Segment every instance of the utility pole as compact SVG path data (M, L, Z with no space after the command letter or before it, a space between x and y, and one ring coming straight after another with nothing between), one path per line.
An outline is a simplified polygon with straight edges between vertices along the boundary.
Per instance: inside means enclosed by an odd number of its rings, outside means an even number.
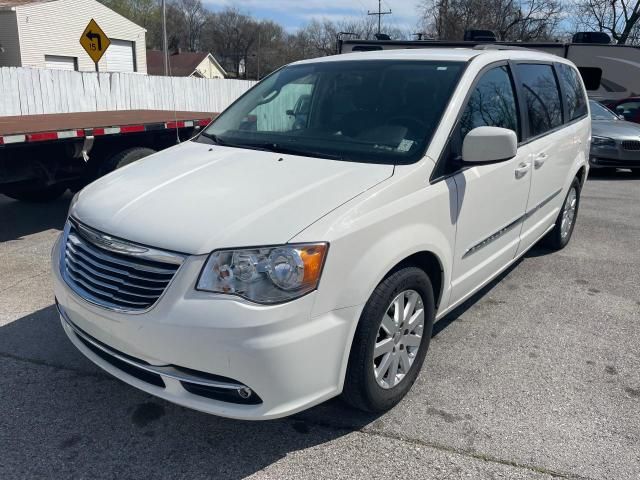
M381 9L381 0L378 0L378 11L376 12L372 12L368 11L367 14L370 15L374 15L378 16L378 26L377 33L380 34L381 32L381 21L382 15L386 15L392 13L391 9L388 10L383 12Z
M167 34L166 21L166 4L165 0L162 0L161 4L162 12L162 27L163 57L164 75L167 76L169 75L168 52Z

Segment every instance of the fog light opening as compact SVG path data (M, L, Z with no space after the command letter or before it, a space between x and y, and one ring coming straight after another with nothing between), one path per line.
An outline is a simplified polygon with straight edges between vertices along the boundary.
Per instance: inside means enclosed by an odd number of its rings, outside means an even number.
M238 389L238 394L241 398L246 399L247 399L252 395L252 391L251 389L247 387L243 387L243 388Z

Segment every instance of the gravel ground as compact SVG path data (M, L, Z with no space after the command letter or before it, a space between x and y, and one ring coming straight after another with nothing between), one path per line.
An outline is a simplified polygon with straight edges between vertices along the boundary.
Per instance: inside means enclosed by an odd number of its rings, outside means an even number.
M25 205L0 196L0 448L0 479L31 478L257 478L363 478L470 479L520 478L640 479L640 223L640 180L621 172L590 178L584 190L579 218L572 242L565 250L553 254L537 248L456 312L437 323L423 372L407 399L382 417L361 414L334 400L285 420L253 423L227 420L180 408L136 390L100 371L74 349L65 337L55 313L49 278L49 251L64 221L69 196L49 205Z

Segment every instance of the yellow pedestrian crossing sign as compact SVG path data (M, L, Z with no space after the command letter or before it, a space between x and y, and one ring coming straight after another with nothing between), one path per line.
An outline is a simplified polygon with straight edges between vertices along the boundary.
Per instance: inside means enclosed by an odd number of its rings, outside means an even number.
M83 32L80 39L80 43L95 63L97 64L100 59L106 51L110 44L110 40L104 32L92 18L91 20Z

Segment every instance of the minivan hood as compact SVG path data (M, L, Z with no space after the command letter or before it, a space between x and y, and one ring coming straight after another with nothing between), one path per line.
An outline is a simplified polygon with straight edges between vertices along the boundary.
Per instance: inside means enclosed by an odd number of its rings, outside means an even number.
M203 254L219 248L281 244L287 241L322 216L366 190L393 175L393 165L358 163L280 154L270 152L214 146L188 141L122 168L94 182L83 189L71 209L71 215L87 225L111 235L142 244L189 254Z

